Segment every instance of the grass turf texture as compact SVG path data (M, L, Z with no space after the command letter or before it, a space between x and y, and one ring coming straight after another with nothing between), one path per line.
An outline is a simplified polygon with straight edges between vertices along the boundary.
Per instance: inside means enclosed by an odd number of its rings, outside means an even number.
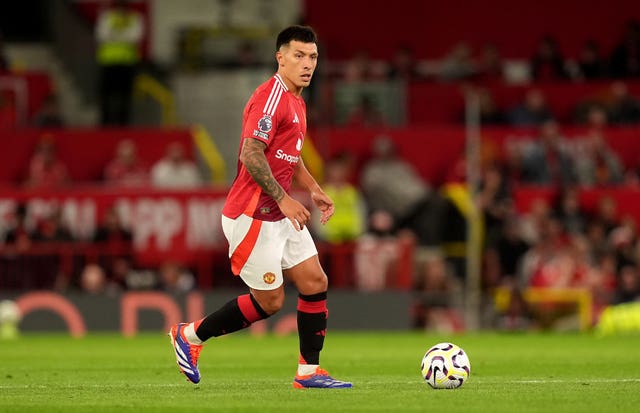
M637 411L640 400L639 337L617 337L597 338L587 335L472 334L452 337L413 333L350 333L333 331L327 336L322 364L337 378L354 381L354 389L326 390L298 390L291 388L297 354L297 337L253 337L242 333L209 341L203 350L200 363L203 380L198 386L191 385L178 371L168 338L160 333L127 338L116 335L91 335L81 340L59 335L25 335L15 341L0 341L0 412L198 412L203 411L314 412L341 411L378 412L445 411L484 412L576 412ZM462 388L455 390L433 390L423 382L419 370L422 355L432 344L449 340L461 346L470 355L472 376Z

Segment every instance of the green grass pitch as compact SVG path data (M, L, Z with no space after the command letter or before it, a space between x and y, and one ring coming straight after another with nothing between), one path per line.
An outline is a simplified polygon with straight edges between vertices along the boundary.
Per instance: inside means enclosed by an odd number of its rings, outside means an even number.
M209 411L232 412L418 412L624 412L640 410L640 337L598 337L574 334L472 334L453 336L438 336L425 333L353 333L332 331L328 334L322 363L335 377L355 382L353 389L327 390L297 390L292 388L292 379L297 359L297 337L253 337L243 333L212 340L205 346L199 363L203 381L197 386L188 383L178 371L167 335L146 333L134 338L96 333L80 340L53 334L27 334L16 340L0 341L0 412L196 412ZM432 345L441 341L451 341L461 346L470 355L472 375L462 388L454 390L433 390L423 382L419 370L422 355Z

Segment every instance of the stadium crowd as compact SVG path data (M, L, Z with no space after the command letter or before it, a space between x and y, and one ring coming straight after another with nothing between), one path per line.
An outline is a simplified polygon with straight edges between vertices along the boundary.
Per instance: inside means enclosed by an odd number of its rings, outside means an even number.
M350 152L335 154L326 162L324 186L336 204L336 214L326 226L314 225L313 230L327 248L347 244L353 246L353 277L347 285L367 292L391 288L404 249L415 247L412 286L415 293L414 318L416 328L462 329L459 304L466 273L464 258L470 217L476 214L482 220L482 284L486 293L502 287L510 292L510 301L487 321L505 330L548 326L569 311L564 305L531 305L523 298L526 288L581 288L592 292L595 314L606 305L640 299L640 238L635 217L618 214L615 197L602 196L594 210L585 210L579 195L584 188L640 188L640 163L626 166L617 152L608 145L607 134L612 127L631 127L640 124L640 100L630 92L626 82L640 78L640 23L630 21L619 44L605 54L594 39L587 42L577 59L565 59L553 36L543 38L529 60L531 83L523 101L515 107L497 107L487 83L509 81L498 46L487 43L476 60L466 42L459 43L435 65L414 60L412 49L400 46L389 62L372 62L365 49L343 64L330 64L329 79L348 84L385 81L434 82L456 83L475 90L479 95L481 125L524 127L536 132L529 138L505 142L505 156L483 156L478 191L470 192L466 186L466 161L463 156L451 163L444 182L428 182L394 145L393 132L376 96L361 95L345 116L341 126L380 129L365 160ZM117 210L111 208L91 239L74 240L58 209L40 222L29 222L25 206L16 208L12 227L4 230L2 278L14 283L2 288L77 288L93 295L132 289L161 289L184 292L195 288L197 279L192 269L170 260L153 269L137 268L130 229L122 226ZM103 183L114 187L194 188L204 184L202 174L178 142L166 147L166 156L153 165L144 165L136 155L140 149L133 140L122 139L111 162L104 166ZM66 127L68 122L60 115L57 99L54 93L45 100L29 123L46 128L30 160L22 184L31 189L50 189L72 185L67 166L57 158L53 129ZM589 82L595 80L610 81L609 92L595 100L591 97L574 103L572 123L584 125L584 137L568 140L562 132L567 123L559 123L538 86L542 82ZM61 285L59 261L47 251L37 260L30 255L20 258L20 254L36 244L75 242L103 245L111 243L122 249L75 268L71 284ZM517 209L513 190L525 185L542 186L553 189L555 196L535 198L527 212ZM0 128L11 129L16 120L10 96L0 93ZM0 70L10 70L10 62L0 53ZM27 277L29 268L38 273L39 281ZM319 122L338 123L316 116Z

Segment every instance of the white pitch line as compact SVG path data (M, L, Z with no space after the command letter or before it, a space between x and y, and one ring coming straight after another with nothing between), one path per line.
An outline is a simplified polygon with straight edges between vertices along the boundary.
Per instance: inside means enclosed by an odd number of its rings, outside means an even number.
M136 388L165 388L194 387L188 383L180 384L159 383L155 384L128 384L98 384L56 385L0 385L0 390L37 389L70 389L93 388L97 389ZM548 384L595 384L618 383L640 383L640 378L600 379L538 379L516 380L484 380L481 378L472 378L468 381L480 384ZM401 384L410 384L420 383L419 378L415 381L400 382L359 381L362 386L378 385ZM249 384L240 382L237 384Z
M576 383L627 383L640 382L640 378L626 378L617 379L613 378L609 379L593 379L585 378L583 379L572 379L568 380L558 379L541 379L521 380L509 381L503 382L509 384L539 384ZM502 383L501 381L495 381L495 383ZM494 383L492 380L491 383Z
M128 383L124 384L91 384L47 385L0 385L0 389L49 389L58 388L69 389L92 388L124 388L122 387L130 388L134 387L145 388L165 388L186 387L186 384L131 384Z

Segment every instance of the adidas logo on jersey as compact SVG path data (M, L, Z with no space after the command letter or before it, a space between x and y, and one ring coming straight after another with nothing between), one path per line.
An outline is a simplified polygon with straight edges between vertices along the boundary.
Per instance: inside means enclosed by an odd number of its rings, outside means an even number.
M299 117L298 119L297 113L294 112L294 116L293 123L299 123Z

